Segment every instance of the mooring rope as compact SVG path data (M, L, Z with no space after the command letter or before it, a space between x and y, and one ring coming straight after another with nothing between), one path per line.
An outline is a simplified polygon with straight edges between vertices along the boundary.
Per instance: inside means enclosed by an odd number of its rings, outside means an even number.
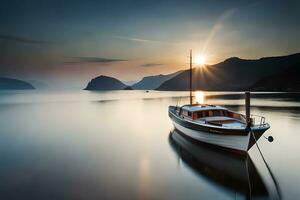
M267 168L270 174L272 179L274 182L279 198L280 199L281 199L281 195L278 183L277 182L274 175L271 170L263 155L261 150L258 144L254 133L250 127L250 131L255 141L255 143L263 160L263 161Z

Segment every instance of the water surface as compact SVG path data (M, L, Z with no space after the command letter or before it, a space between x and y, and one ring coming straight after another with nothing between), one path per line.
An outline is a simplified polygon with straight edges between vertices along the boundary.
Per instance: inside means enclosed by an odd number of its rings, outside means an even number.
M1 199L246 199L250 197L264 199L272 198L274 193L269 174L255 146L250 150L248 163L253 185L234 184L244 180L245 162L204 147L198 147L192 141L182 139L180 135L174 135L173 127L167 113L168 105L188 103L187 93L183 92L127 91L105 92L71 91L1 91L0 96L0 195ZM298 171L300 167L299 157L300 103L298 94L269 94L257 94L252 100L252 113L266 116L271 127L264 135L272 135L275 139L273 144L261 137L259 144L280 188L282 199L297 199L300 194L299 187L300 175ZM244 112L244 101L239 93L207 92L205 103L224 105L233 110ZM232 167L241 171L237 177L242 179L232 179L236 176L226 169ZM222 162L224 167L222 172Z

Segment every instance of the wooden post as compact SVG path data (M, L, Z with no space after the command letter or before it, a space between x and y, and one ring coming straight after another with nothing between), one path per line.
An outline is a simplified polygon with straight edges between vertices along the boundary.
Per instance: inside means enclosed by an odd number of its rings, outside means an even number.
M247 126L250 126L251 125L250 110L250 91L246 91L248 92L245 92L245 106L246 116L246 120Z

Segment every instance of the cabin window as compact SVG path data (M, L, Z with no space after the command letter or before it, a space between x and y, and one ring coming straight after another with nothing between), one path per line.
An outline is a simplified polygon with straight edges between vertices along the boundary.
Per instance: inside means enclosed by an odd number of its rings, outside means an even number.
M220 110L220 116L224 116L224 111L222 110Z
M213 111L213 116L219 116L220 114L221 113L217 110L213 110L212 113Z
M192 112L188 111L188 116L191 117L192 116Z
M225 110L210 110L208 111L200 111L195 113L194 116L196 118L212 117L215 116L228 116L229 114L229 112Z
M228 118L228 111L226 110L223 111L225 117L226 115Z
M197 118L202 118L202 116L203 112L197 112Z
M238 119L240 119L240 114L236 113L233 113L233 118Z

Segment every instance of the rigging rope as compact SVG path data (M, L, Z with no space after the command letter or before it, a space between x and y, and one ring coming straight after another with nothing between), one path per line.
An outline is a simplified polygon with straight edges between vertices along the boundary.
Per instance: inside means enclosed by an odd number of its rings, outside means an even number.
M266 161L262 153L258 144L254 133L250 127L250 131L255 141L255 143L263 160L263 161L267 168L270 174L272 179L274 182L279 198L280 200L281 198L281 194L279 188L279 186L275 178L275 177Z

